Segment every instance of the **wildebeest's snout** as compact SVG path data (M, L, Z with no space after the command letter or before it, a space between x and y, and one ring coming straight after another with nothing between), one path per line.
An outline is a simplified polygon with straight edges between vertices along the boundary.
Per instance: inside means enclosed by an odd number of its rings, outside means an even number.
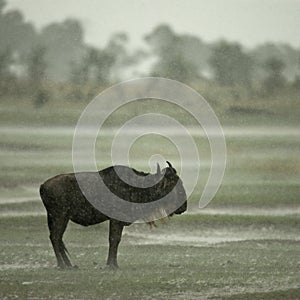
M186 202L174 212L176 213L174 214L180 214L184 213L187 209L187 203Z
M184 213L187 209L187 197L181 181L179 182L180 186L179 191L177 195L176 196L176 202L181 204L182 202L183 204L173 212L176 214L180 214Z

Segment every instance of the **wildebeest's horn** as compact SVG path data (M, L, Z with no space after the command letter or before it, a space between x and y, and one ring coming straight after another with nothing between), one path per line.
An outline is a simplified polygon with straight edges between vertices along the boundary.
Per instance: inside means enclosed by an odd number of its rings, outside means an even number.
M159 174L160 176L161 172L161 171L159 163L157 163L157 174Z
M168 164L171 169L173 169L173 168L170 162L168 161L165 162Z
M176 171L173 167L169 161L166 161L166 162L169 166L169 167L176 175Z

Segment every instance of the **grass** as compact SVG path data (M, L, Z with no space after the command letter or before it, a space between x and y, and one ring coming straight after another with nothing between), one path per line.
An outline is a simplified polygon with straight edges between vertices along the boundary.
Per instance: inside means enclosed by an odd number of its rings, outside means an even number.
M221 87L212 83L204 82L193 86L199 93L203 95L212 107L223 125L237 125L241 126L252 125L272 125L277 124L277 126L286 125L299 125L299 110L296 109L299 104L299 90L295 89L290 89L282 90L272 97L263 97L259 95L245 95L239 99L235 99L234 93L239 87L231 88ZM32 96L35 92L30 90L30 86L22 86L16 95L1 95L0 100L0 125L26 126L30 125L41 126L74 126L86 105L105 88L90 88L91 92L85 92L83 96L78 99L72 95L72 87L54 82L49 82L44 84L46 84L50 93L50 99L44 106L37 108L34 106ZM192 117L183 110L173 105L157 100L144 100L121 107L107 120L107 124L111 126L117 126L136 115L149 112L157 112L168 115L185 124L190 125L196 124ZM80 91L90 87L76 87ZM199 107L190 107L191 112ZM186 105L186 99L182 99L182 104Z
M206 214L204 209L200 214L177 216L153 230L142 224L135 224L125 229L119 253L120 272L111 272L101 268L105 263L108 247L108 223L86 228L70 223L64 237L73 262L81 268L75 271L60 271L55 268L55 258L49 241L45 210L38 196L38 186L48 178L60 173L72 172L72 139L73 129L80 114L87 102L66 100L58 93L42 108L36 110L28 97L0 99L0 160L1 164L0 183L0 299L7 299L166 299L300 299L299 252L300 248L299 235L300 228L299 207L300 144L299 135L268 131L268 126L297 130L299 126L298 94L278 96L274 99L230 100L230 91L222 95L223 90L219 87L215 92L204 90L223 125L258 126L265 134L226 135L227 151L227 167L222 186L207 208L217 212L228 210L229 214ZM111 165L111 145L113 138L110 129L140 113L152 112L167 113L187 126L196 125L194 121L180 109L156 102L145 101L121 108L106 123L107 134L98 139L96 145L96 156L98 169ZM175 146L165 139L153 135L139 139L130 150L129 157L133 167L149 172L148 159L155 153L161 153L171 161L176 168L180 168L180 156ZM201 163L200 176L188 204L191 211L197 212L199 200L209 172L210 149L206 138L198 135L193 137L200 152ZM288 210L295 213L286 215L238 215L239 211L245 212L255 209L263 211ZM184 155L190 159L188 168L194 168L188 148ZM184 183L187 188L192 178L184 178ZM127 151L122 144L118 149L122 153ZM175 135L174 140L181 138Z
M280 299L295 295L299 290L299 257L300 243L291 240L281 239L269 240L267 231L259 240L248 240L237 242L210 243L200 246L169 243L162 240L157 244L145 243L134 235L137 231L145 235L167 235L174 232L187 234L192 229L195 236L195 227L199 227L205 233L208 228L215 230L229 225L243 235L248 222L259 227L278 223L278 229L285 231L288 220L278 222L273 218L257 223L256 217L251 220L240 218L233 222L223 217L207 216L202 219L191 216L174 217L167 225L160 225L158 229L150 231L145 225L135 225L126 229L120 248L119 257L120 271L114 272L101 269L105 262L107 250L107 223L88 228L83 228L71 223L64 238L71 254L71 259L81 267L77 271L59 271L54 268L55 261L48 237L45 217L1 218L1 258L2 264L0 297L18 298L58 299L67 297L71 299L181 299L223 299L227 297L237 300L239 295L257 295L256 299L269 294L269 299ZM299 221L297 221L294 236L299 228Z

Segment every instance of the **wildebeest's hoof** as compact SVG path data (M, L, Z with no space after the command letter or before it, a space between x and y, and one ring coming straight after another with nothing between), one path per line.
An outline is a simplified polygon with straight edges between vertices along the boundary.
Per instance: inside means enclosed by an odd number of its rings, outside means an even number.
M72 268L70 269L77 270L80 268L76 265L70 267Z
M72 266L66 266L65 269L68 270L77 270L80 268L76 265Z

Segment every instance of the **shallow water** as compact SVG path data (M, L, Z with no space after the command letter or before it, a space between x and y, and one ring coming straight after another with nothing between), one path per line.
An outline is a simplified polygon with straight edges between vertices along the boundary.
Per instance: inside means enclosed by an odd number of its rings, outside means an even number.
M0 270L3 271L9 270L26 269L37 269L49 267L49 264L30 263L22 264L17 263L13 263L11 264L1 264L0 266ZM25 284L30 284L30 282L25 282L21 284L27 285Z
M251 126L241 127L225 126L222 128L226 137L240 137L244 136L259 137L261 136L266 137L289 136L300 137L300 128L288 126L284 127L268 126L265 127L261 126ZM75 127L34 127L14 126L2 126L0 129L0 133L10 134L22 134L45 135L72 136L74 133ZM205 134L201 127L187 127L188 131L195 136L205 136ZM101 135L107 136L111 136L117 132L117 128L111 128L109 129L105 128L100 131ZM135 135L140 132L149 130L148 126L146 128L140 127L136 129L131 129L129 128L126 134L131 135ZM172 135L178 135L177 130L171 128L167 131ZM85 132L86 135L89 135L89 131L88 128ZM159 131L159 128L153 127L153 130ZM164 132L166 131L164 128Z
M250 208L246 207L248 208L228 208L212 209L208 208L202 209L196 209L189 211L188 210L188 214L197 215L197 214L202 215L230 215L235 216L239 215L248 216L283 216L296 215L300 215L300 207L286 208Z
M264 240L276 239L284 240L289 239L295 241L300 241L300 236L294 234L296 232L282 232L271 228L263 227L262 229L240 228L231 228L227 227L223 229L201 229L188 232L180 232L174 233L170 232L166 233L157 232L155 229L151 232L144 232L134 231L134 228L125 228L125 238L129 237L130 239L129 243L140 245L169 245L186 246L199 247L222 244L229 242L254 241L258 242Z
M263 207L259 208L255 207L240 207L238 206L230 208L226 207L215 208L211 208L207 207L202 209L198 208L196 203L188 207L188 211L184 214L197 215L229 215L236 216L240 215L245 216L293 216L300 215L300 206L286 207L285 206L281 207L272 208L272 207L265 208ZM0 217L15 217L30 216L34 216L47 215L42 205L41 200L38 194L38 188L34 189L36 190L31 190L33 196L28 196L24 197L20 196L10 197L0 197L0 207L4 208L0 210ZM23 210L21 204L26 204L32 203L33 207L28 210L28 208ZM20 205L14 208L13 204ZM11 194L13 195L14 191L12 189Z
M39 197L7 197L3 198L0 198L0 204L8 204L25 203L35 201L37 201L35 202L41 201Z

